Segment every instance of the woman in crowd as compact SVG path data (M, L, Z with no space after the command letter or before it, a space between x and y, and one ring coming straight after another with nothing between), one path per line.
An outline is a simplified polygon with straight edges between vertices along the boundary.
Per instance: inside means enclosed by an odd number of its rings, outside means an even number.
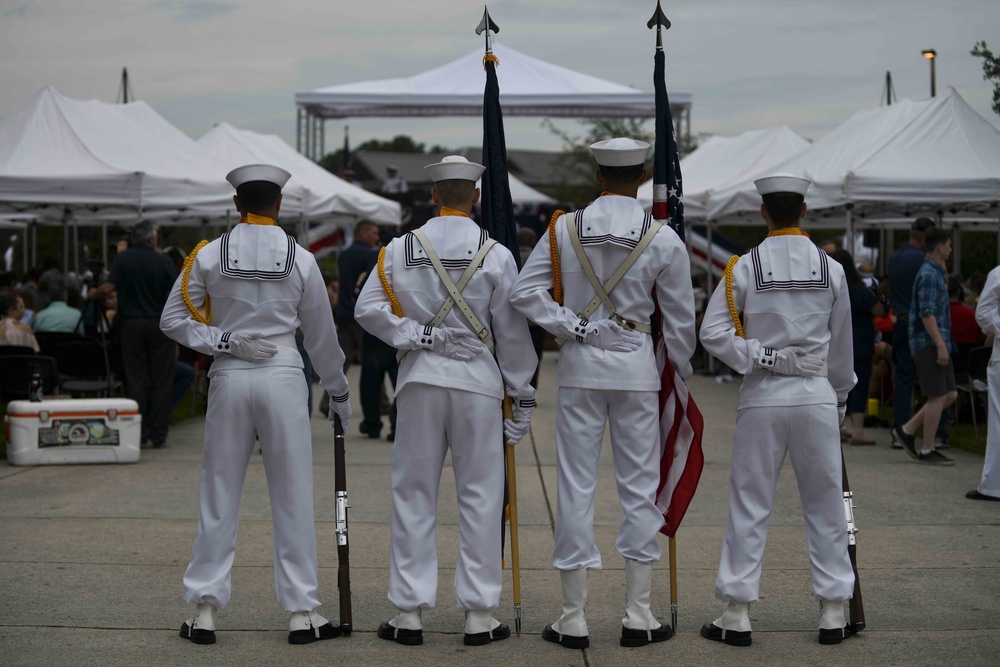
M31 347L37 354L39 346L30 326L21 322L25 312L25 305L21 296L10 292L0 297L0 345Z
M864 419L867 407L875 346L875 332L874 317L884 317L884 308L874 290L867 285L857 269L851 254L842 248L831 253L831 257L843 266L847 280L851 304L854 351L854 371L858 382L848 395L847 404L847 414L850 419L850 433L842 432L843 437L853 445L874 445L875 441L864 434Z

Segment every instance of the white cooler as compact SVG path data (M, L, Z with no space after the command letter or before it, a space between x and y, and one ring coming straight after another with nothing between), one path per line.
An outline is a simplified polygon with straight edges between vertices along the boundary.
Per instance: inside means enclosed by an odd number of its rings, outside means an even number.
M6 417L7 459L12 465L42 465L138 462L140 455L141 419L136 401L120 398L94 398L88 399L49 400L37 402L13 401L8 404Z

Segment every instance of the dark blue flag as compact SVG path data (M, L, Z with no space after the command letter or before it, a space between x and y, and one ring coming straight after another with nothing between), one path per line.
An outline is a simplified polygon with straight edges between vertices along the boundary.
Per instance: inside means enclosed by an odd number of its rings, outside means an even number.
M506 148L498 81L496 71L496 58L490 52L484 59L486 74L483 118L484 126L482 158L486 170L483 175L481 185L481 226L499 243L507 247L513 255L516 263L520 269L520 257L514 213L508 177Z
M656 109L655 124L655 140L653 174L654 178L652 215L655 220L668 222L681 239L684 240L684 209L682 183L679 154L665 81L665 54L659 48L654 55L654 84Z

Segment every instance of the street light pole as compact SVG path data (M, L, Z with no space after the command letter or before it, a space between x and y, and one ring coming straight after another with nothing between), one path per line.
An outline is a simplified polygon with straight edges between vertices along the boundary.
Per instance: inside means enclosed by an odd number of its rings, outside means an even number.
M930 83L931 97L936 97L935 63L936 59L936 50L931 49L921 51L923 56L930 61Z

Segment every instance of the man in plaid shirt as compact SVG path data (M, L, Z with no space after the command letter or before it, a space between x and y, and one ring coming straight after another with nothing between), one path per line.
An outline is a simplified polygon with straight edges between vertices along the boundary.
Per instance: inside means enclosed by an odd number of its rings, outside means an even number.
M925 246L927 255L914 283L912 300L909 315L909 344L916 368L917 381L927 401L906 424L894 426L892 433L893 439L898 440L912 457L922 463L946 466L954 465L954 461L948 458L935 449L934 438L942 413L958 398L951 353L953 346L951 335L951 323L945 265L952 252L949 231L933 227L925 232ZM916 446L915 432L923 426L922 448Z

